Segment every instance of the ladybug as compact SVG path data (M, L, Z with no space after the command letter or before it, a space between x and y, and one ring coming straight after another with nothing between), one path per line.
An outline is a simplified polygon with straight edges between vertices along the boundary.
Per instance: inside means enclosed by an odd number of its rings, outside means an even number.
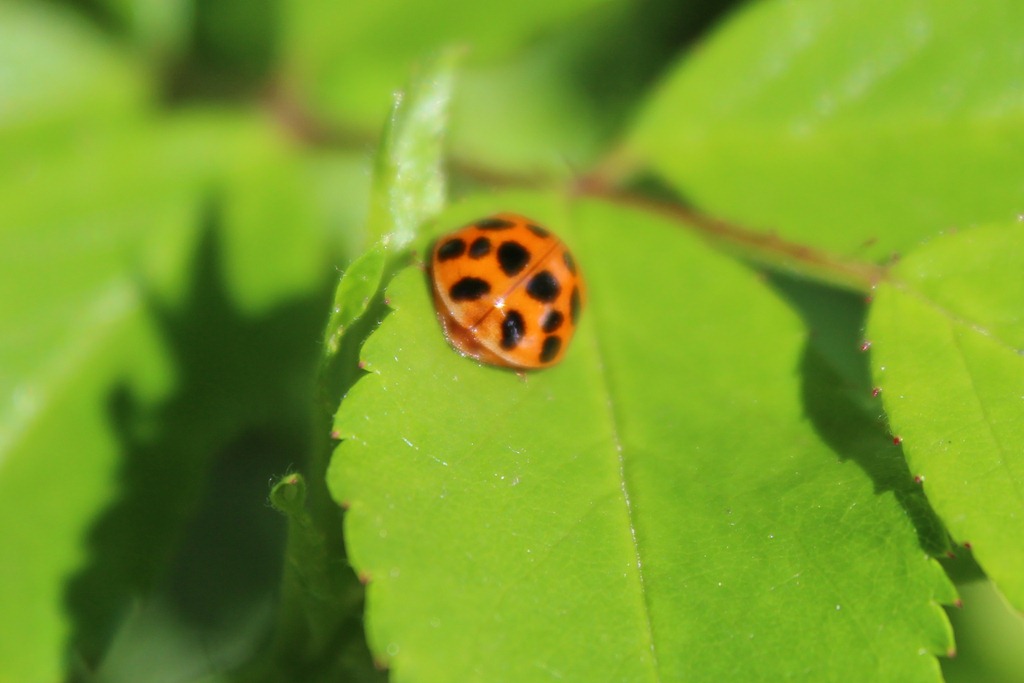
M430 265L433 294L438 317L448 341L459 352L485 363L519 369L532 369L548 367L560 361L573 335L583 303L584 284L572 255L556 236L530 219L511 213L501 213L476 221L439 239L433 247Z

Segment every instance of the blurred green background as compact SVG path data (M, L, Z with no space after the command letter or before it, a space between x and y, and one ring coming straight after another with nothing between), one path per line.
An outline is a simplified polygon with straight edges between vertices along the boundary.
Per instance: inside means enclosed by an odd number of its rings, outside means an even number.
M657 79L744 4L738 1L521 0L515 3L289 0L0 0L0 463L0 536L6 540L0 570L0 682L75 680L132 681L377 679L361 634L361 591L352 575L332 643L291 660L286 673L266 664L266 644L279 618L286 522L266 501L271 481L291 471L311 469L321 439L313 379L336 275L362 250L373 151L395 93L423 59L449 44L467 47L447 136L454 193L508 184L548 185L579 175L609 155ZM978 575L955 567L966 607L951 611L961 653L942 665L950 681L1024 681L1024 625Z

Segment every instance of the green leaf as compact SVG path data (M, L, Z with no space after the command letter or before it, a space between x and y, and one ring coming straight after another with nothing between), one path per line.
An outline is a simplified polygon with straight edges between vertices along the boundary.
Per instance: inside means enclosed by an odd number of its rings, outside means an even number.
M5 540L5 560L0 568L0 604L11 627L0 640L0 680L33 682L60 680L62 656L72 630L63 595L67 576L87 558L82 536L93 513L111 497L118 440L109 425L113 382L143 398L166 391L167 371L152 324L137 314L143 303L136 285L123 268L110 267L125 256L115 245L128 248L144 223L137 221L126 232L123 206L95 211L106 197L95 178L105 175L130 195L133 185L104 166L108 160L134 156L139 137L133 123L148 95L138 71L73 14L53 5L0 1L0 99L0 299L0 328L5 330L0 347L0 447L0 532ZM161 207L147 218L154 230L177 222L182 215Z
M453 117L457 124L451 132L452 151L469 174L479 173L486 182L489 174L534 183L541 174L556 178L568 178L604 150L596 121L595 107L579 91L579 67L565 56L566 46L556 44L539 46L533 45L514 56L496 63L476 64L465 70L455 99ZM572 30L558 31L557 36L567 40L577 35L574 21Z
M893 433L900 437L912 471L922 478L927 496L955 539L972 546L976 560L1017 609L1024 609L1024 519L1024 450L1024 314L1020 303L1024 300L1024 231L1019 223L988 226L941 237L907 256L894 268L890 279L879 286L871 309L868 328L874 377L882 395Z
M250 119L198 115L193 125L205 135L214 135L220 128L225 139L218 143L211 141L213 162L223 168L224 212L225 266L229 284L240 307L247 312L263 311L292 296L302 296L320 288L329 266L338 256L334 250L326 248L329 238L323 212L300 156L273 130Z
M346 507L346 540L352 565L368 583L367 629L371 647L400 680L665 680L746 678L781 679L939 680L938 664L931 655L951 650L951 632L937 601L953 598L949 581L923 550L900 499L911 483L882 427L843 395L840 381L806 347L806 333L799 320L762 280L656 216L610 206L524 195L481 198L459 206L440 222L453 226L510 206L561 232L587 276L589 300L573 345L560 366L523 376L467 360L447 346L434 313L425 274L413 267L397 275L388 291L393 312L363 347L368 374L349 391L336 420L343 440L328 472L333 496Z
M0 641L0 680L35 682L60 680L62 652L72 630L63 599L65 579L88 558L81 539L93 514L111 498L118 446L116 435L109 428L110 383L130 370L128 389L138 395L151 396L167 383L155 331L135 315L140 301L129 283L114 281L93 300L91 308L82 312L81 320L88 325L72 345L64 346L30 377L20 376L21 363L11 363L11 352L3 348L4 385L14 385L0 415L0 527L8 560L0 564L0 601L9 624L17 624ZM23 344L21 336L9 335L6 343ZM71 476L55 477L55 472L75 473Z
M664 69L665 61L678 50L678 43L711 8L688 3L637 3L618 0L588 8L535 35L524 36L520 49L498 59L471 59L479 52L472 50L455 99L453 118L456 124L450 134L452 153L466 173L536 183L542 177L571 181L607 152L608 145L617 142L619 131L656 75Z
M947 683L996 683L1017 680L1024 669L1024 616L1009 606L988 581L975 581L962 586L963 605L961 609L951 610L950 615L958 641L958 657L942 662Z
M138 114L149 95L139 70L107 44L78 17L56 5L3 0L0 4L0 64L9 65L0 71L0 156L18 149L40 150L36 145L51 146L55 133L61 131L60 139L67 135L81 135L87 125L103 128L119 126L127 118Z
M189 46L189 42L196 33L195 20L196 12L188 0L169 0L165 2L153 3L146 0L94 0L84 7L79 5L79 11L87 14L110 31L115 28L119 39L127 37L135 48L141 51L146 57L160 59L180 58Z
M381 238L392 251L402 250L415 236L420 226L439 212L444 205L446 194L445 176L442 165L444 155L443 142L460 50L448 49L422 66L411 77L405 91L397 94L376 158L373 189L368 224L368 236L371 242Z
M425 4L408 3L403 0L387 0L371 3L339 3L328 0L294 0L285 5L283 51L290 65L289 72L314 99L319 111L329 113L332 118L360 124L365 127L376 126L386 113L384 106L393 90L404 81L410 64L448 45L468 45L482 60L506 53L540 30L571 18L582 9L599 5L602 0L571 0L555 3L539 0L486 5L466 0L450 0Z
M345 271L337 287L331 316L326 330L325 353L331 357L340 350L342 338L352 324L364 313L379 290L386 261L386 252L379 242L355 260Z
M289 318L288 339L295 340L298 328L292 309L278 309L285 302L317 293L325 278L324 239L310 220L294 158L275 144L266 127L235 116L183 115L153 127L137 121L116 131L94 127L85 135L26 154L20 149L0 148L0 196L4 225L0 235L0 328L7 330L0 345L0 393L14 399L0 404L0 526L10 558L0 570L0 599L6 618L25 627L0 640L0 680L57 681L66 651L94 666L129 599L135 600L170 552L200 479L198 471L225 436L257 412L283 419L304 409L308 378L291 365L309 357L289 348L273 363L285 377L260 371L252 362L274 357L271 329L246 318L258 312ZM214 232L226 249L215 258L218 277L199 292L193 290L192 256L200 234L200 211L210 183L225 190L228 217ZM209 358L199 348L213 356L189 405L177 404L177 431L159 457L134 461L128 456L159 451L148 442L163 424L145 410L183 387L185 370ZM191 308L193 329L173 315L193 297L208 304L223 286L231 303L215 311ZM74 602L70 579L90 575L90 599ZM111 529L136 543L103 547ZM132 498L140 481L151 485L144 503ZM258 376L266 389L229 383ZM226 385L246 395L246 401L226 400ZM204 342L183 350L174 344L195 341L196 330ZM279 402L272 405L261 391L279 391ZM216 357L218 338L231 352ZM139 505L125 514L124 501ZM172 348L187 357L169 357Z
M325 359L329 361L340 351L343 336L367 309L380 289L385 273L419 232L422 226L442 209L446 200L443 139L460 51L447 49L411 77L406 93L398 94L375 158L373 183L366 232L373 245L346 269L336 288L332 311L325 334Z
M362 589L345 564L337 561L337 536L323 532L309 507L306 482L299 474L291 474L281 479L272 489L270 499L275 508L287 515L289 531L286 562L288 567L284 577L285 607L282 632L289 638L275 644L279 659L277 663L290 662L295 665L307 665L307 660L323 659L325 650L336 658L339 653L333 651L338 644L339 623L346 615L350 621L356 621L361 607ZM350 632L359 632L360 628L350 625ZM362 637L356 636L350 640L362 642Z
M320 223L331 227L332 241L338 245L338 251L348 260L363 251L370 190L372 184L371 169L373 160L362 153L331 150L312 150L302 158L306 168L307 182L313 189L316 204L320 207Z
M116 494L117 458L121 444L112 423L115 386L145 401L166 392L169 383L168 370L153 323L142 314L145 304L137 285L123 265L123 254L146 219L137 213L129 231L125 207L108 206L108 212L85 212L73 190L61 203L35 193L35 211L23 194L25 182L1 183L0 205L7 207L0 270L0 295L4 301L0 323L8 331L0 347L0 392L14 399L0 406L0 526L10 558L0 570L0 600L8 619L23 626L0 642L0 679L38 681L60 679L61 654L71 636L72 623L64 604L66 578L89 559L83 541L91 520ZM148 228L159 234L181 220L182 212L161 210L148 216ZM77 168L70 154L66 165L54 167L41 157L39 169L58 172L42 175L61 188L60 179ZM104 166L106 155L93 142L91 173ZM59 210L67 211L58 222L52 219ZM173 259L177 252L169 249L166 258Z
M541 6L532 2L485 9L463 0L432 2L428 16L422 16L420 8L393 2L378 3L371 11L357 3L324 3L320 0L302 0L287 3L285 51L296 95L309 99L319 118L339 127L342 137L369 136L386 113L386 103L412 63L447 45L464 45L468 54L454 100L450 147L461 169L486 181L496 178L536 181L540 175L568 180L604 154L649 84L678 49L680 41L694 35L713 15L724 11L720 4L575 0Z
M1024 57L1017 28L1024 24L1024 5L1014 0L992 0L979 4L917 0L800 0L751 3L719 32L679 64L641 118L630 143L631 151L704 211L754 228L771 229L791 240L840 253L879 258L912 246L940 228L1001 219L1018 210L1024 166L1024 86Z

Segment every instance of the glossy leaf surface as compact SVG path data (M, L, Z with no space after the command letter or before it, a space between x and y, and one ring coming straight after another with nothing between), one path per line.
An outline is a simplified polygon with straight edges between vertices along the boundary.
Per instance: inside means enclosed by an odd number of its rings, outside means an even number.
M892 279L878 287L868 326L875 382L880 388L893 433L900 438L912 471L922 478L925 492L957 541L970 544L979 563L1017 609L1024 609L1024 508L1024 308L1024 229L1019 222L969 230L939 238L906 257L893 271Z
M347 506L346 535L350 560L369 585L367 623L371 648L392 666L395 680L531 680L553 676L576 680L721 679L756 670L762 678L847 676L869 680L938 680L938 663L926 653L944 653L952 647L947 623L935 601L951 599L950 585L924 551L895 494L911 482L876 475L893 450L880 425L861 413L823 362L806 348L801 322L757 277L656 218L594 203L560 203L537 197L511 197L502 201L561 232L589 281L590 302L566 359L555 368L522 376L465 359L450 349L440 332L422 270L406 269L389 286L392 313L363 347L367 374L345 397L335 425L343 441L335 454L328 480L337 500ZM498 209L491 197L447 212L445 224L460 224ZM631 239L623 243L620 227L629 224ZM868 434L842 426L851 420Z

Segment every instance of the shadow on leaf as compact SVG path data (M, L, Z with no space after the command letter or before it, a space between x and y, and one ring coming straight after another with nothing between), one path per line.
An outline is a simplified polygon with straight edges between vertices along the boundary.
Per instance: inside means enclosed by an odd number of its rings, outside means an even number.
M111 390L107 409L123 456L113 502L89 529L86 564L66 582L65 604L71 622L69 680L181 680L232 669L251 659L271 636L281 584L286 523L266 502L270 480L290 469L306 467L315 443L314 377L328 290L249 316L234 306L224 278L218 211L208 209L190 269L191 278L180 304L172 308L152 298L146 302L163 337L169 364L175 376L173 392L156 405L143 405L124 384ZM349 637L363 641L359 629ZM309 479L323 481L322 471Z
M880 401L873 395L867 354L861 350L866 304L862 295L774 275L771 283L801 315L810 333L801 363L802 395L806 415L819 435L841 459L855 462L872 480L876 493L892 492L914 525L922 548L933 556L945 556L950 550L948 534L930 506L919 484L915 482L900 447L888 432Z

